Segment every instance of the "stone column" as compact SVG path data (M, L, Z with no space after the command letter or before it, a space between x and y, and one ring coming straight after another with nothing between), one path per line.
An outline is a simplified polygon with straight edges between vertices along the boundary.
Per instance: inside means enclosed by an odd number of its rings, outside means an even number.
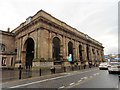
M41 32L40 27L37 31L38 34L36 35L38 36L37 39L37 45L38 43L37 48L38 48L37 55L38 59L40 60L41 55L40 54L40 49L41 51L40 46L40 42L41 44L40 39L40 30Z
M35 35L34 47L34 60L36 61L38 58L38 31L37 29L35 34L36 36Z
M76 59L76 41L73 41L73 58L75 62Z
M44 48L44 42L43 44L44 36L43 38L44 34L44 29L42 28L40 28L40 41L39 39L40 43L40 59L43 58L44 58L44 52L43 54Z
M22 59L21 58L20 55L21 57L21 41L19 37L17 45L18 47L17 51L18 49L18 60Z
M63 59L66 59L66 40L64 36L63 37L63 43L62 41L63 45Z
M86 61L85 57L86 55L85 50L85 46L82 44L81 43L82 49L82 57L83 61Z
M92 54L91 51L92 53L91 46L89 46L89 47L89 58L92 62Z
M53 33L49 32L49 52L48 50L49 54L49 59L52 59L52 34Z
M35 59L39 60L38 59L38 30L37 28L36 32L35 45Z

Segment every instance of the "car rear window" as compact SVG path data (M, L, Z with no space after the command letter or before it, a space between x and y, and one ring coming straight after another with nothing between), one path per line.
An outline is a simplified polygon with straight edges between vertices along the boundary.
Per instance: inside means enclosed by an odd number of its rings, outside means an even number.
M118 62L113 62L115 63L110 63L110 65L120 65L120 63Z

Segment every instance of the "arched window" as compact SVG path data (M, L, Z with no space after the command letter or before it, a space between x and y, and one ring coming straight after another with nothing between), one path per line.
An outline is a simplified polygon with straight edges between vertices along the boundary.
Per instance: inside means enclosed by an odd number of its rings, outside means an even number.
M0 43L0 52L4 52L5 50L5 45Z

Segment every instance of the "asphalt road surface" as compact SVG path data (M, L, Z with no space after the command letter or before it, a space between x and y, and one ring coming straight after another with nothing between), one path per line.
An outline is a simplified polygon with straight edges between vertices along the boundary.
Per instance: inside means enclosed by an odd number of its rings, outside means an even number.
M106 71L108 70L100 70L97 68L91 68L93 69L88 69L76 71L63 73L50 76L37 77L35 78L27 79L11 82L7 82L2 84L2 88L51 88L62 89L79 88L113 88L117 89L120 88L120 82L119 84L118 74L110 74Z

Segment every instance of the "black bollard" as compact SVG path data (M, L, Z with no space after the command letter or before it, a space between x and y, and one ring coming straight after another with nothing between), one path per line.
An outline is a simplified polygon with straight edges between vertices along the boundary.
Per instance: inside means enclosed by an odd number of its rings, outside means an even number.
M74 67L72 65L72 71L74 71Z
M19 65L19 79L21 79L22 69L21 65Z
M39 74L41 77L41 67L39 70Z
M64 65L64 72L66 72L66 67Z
M79 68L80 71L80 66L78 66Z
M51 67L50 70L51 70L51 74L55 73L54 72L54 67Z
M84 70L86 68L86 64L84 64Z
M53 70L54 72L55 75L55 66Z

